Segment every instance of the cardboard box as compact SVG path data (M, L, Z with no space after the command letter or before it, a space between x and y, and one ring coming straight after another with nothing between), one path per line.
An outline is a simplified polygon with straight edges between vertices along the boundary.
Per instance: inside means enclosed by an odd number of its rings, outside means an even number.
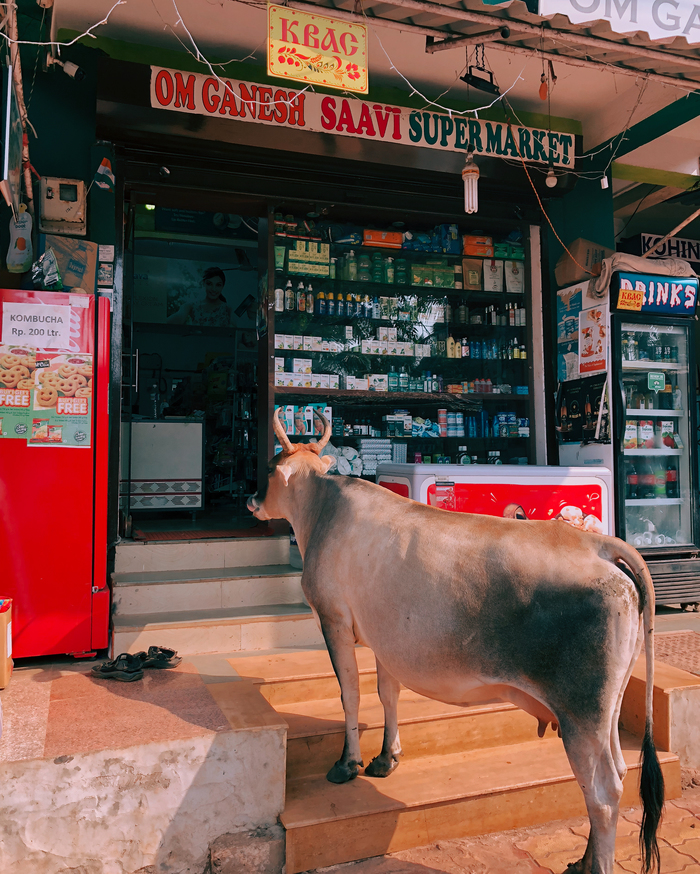
M312 370L312 363L310 359L292 358L292 372L296 374L311 374Z
M350 375L346 375L343 380L343 388L346 390L355 390L355 377Z
M54 251L62 280L64 289L71 289L75 294L79 288L90 294L94 293L96 277L98 254L98 244L85 240L47 234L42 236L43 251L50 248Z
M294 350L294 335L283 335L285 344L284 347L287 350Z
M275 349L285 349L285 335L275 333L274 338L274 345Z
M378 327L378 341L385 341L389 339L388 334L388 327Z
M491 237L480 235L464 235L463 240L463 255L482 257L489 258L494 256L493 241Z
M563 253L558 260L555 269L556 284L561 287L592 278L590 274L596 276L600 274L602 261L606 258L611 257L614 251L598 244L578 237L568 248L578 265L574 262L567 252Z
M632 419L627 419L625 425L625 430L623 440L623 449L638 449L638 432L637 421Z
M327 374L318 374L319 386L321 388L327 389L330 388L330 376Z
M334 374L329 374L329 389L334 389L338 390L340 386L340 379L338 375Z
M282 357L274 357L274 371L276 374L283 373L285 368L284 365L285 359Z
M293 350L298 351L303 351L303 339L304 341L303 335L293 335Z
M12 653L12 598L0 598L0 689L5 689L9 684L13 668Z
M371 350L372 348L372 343L369 339L365 339L361 341L361 354L372 354Z
M368 391L369 389L369 382L368 378L355 378L355 387L354 385L355 390Z

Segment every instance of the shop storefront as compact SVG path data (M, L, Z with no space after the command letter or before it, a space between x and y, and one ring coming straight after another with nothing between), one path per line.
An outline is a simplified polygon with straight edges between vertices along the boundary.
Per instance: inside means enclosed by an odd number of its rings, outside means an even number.
M547 462L539 212L523 171L502 159L518 154L519 147L556 149L561 161L569 163L575 138L491 122L472 122L358 101L313 94L276 93L256 83L235 82L236 96L222 121L216 80L184 72L106 62L98 111L101 134L116 142L117 172L125 197L124 290L119 341L123 363L119 525L121 535L171 529L191 511L198 526L215 527L217 514L234 526L249 524L242 506L275 449L270 421L277 407L290 435L313 440L313 408L330 417L339 473L374 478L382 461L541 465ZM462 176L466 142L475 142L483 155L477 214L465 215ZM119 95L117 81L140 84ZM128 138L119 124L130 117ZM186 456L193 470L179 466Z

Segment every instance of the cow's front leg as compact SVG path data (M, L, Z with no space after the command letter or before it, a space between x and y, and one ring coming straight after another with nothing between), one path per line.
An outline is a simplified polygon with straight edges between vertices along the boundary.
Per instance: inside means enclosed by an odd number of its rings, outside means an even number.
M341 698L345 716L345 741L341 757L328 772L327 779L334 783L345 783L355 778L363 764L360 751L358 718L360 698L359 676L355 654L355 641L352 629L348 627L334 628L327 628L322 619L322 628L333 666L341 691Z
M400 684L383 666L377 658L377 677L378 693L384 709L385 724L382 750L378 756L374 758L365 770L365 774L371 777L385 777L398 767L398 760L402 753L399 736L398 725L398 703L400 688Z

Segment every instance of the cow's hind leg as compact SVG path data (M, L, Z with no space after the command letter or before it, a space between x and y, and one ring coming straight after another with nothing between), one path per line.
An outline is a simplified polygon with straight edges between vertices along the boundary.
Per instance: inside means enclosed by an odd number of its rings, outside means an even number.
M372 760L365 770L365 774L371 777L386 777L399 765L398 760L402 753L399 737L398 724L398 701L400 689L400 684L384 667L377 658L377 680L379 696L383 706L385 721L383 744L380 754Z
M359 676L355 654L355 639L351 628L346 626L329 630L321 619L322 628L333 666L341 691L341 698L345 716L345 741L341 757L333 766L327 774L327 779L334 783L345 783L355 778L363 764L360 751L358 718L360 698Z
M580 724L574 725L567 721L562 727L562 736L572 770L583 792L590 823L590 835L584 856L580 861L568 867L567 874L612 874L614 866L614 854L619 805L623 789L610 742L610 725L606 719L604 725L589 727Z

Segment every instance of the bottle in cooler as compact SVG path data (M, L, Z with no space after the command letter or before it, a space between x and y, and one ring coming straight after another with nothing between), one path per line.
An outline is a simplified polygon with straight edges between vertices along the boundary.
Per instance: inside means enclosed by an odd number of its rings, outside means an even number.
M628 461L626 468L626 499L634 499L638 498L638 473L632 461Z
M674 459L669 459L666 466L665 481L665 495L669 498L679 498L680 496L678 478L678 471L676 463Z

